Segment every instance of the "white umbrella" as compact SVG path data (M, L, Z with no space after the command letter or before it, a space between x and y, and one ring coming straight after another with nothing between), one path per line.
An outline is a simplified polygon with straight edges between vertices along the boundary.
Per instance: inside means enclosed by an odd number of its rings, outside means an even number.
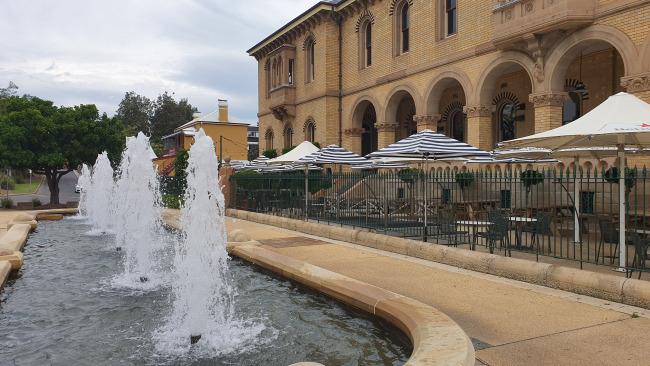
M320 150L317 147L308 141L304 141L290 151L276 158L268 160L267 164L290 164L298 162L302 158Z
M619 219L619 266L622 271L626 266L626 233L625 161L626 146L633 145L642 150L650 144L650 105L630 94L622 92L610 97L604 102L578 119L564 126L537 134L504 142L500 146L504 148L545 148L554 151L590 147L609 148L616 147L619 160L619 199L620 204ZM575 157L577 170L577 160L580 155L577 151ZM576 222L576 233L579 226Z

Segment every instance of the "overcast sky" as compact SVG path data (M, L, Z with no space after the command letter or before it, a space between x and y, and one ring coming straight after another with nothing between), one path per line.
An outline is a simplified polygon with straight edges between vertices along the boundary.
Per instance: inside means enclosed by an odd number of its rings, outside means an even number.
M257 79L255 59L247 55L245 51L315 3L315 0L114 0L101 1L81 0L3 0L0 16L0 87L6 87L11 80L18 85L20 94L30 94L54 101L56 105L96 104L100 110L112 116L126 91L132 90L153 99L164 90L173 91L176 97L185 97L204 114L216 109L218 98L229 99L231 119L255 123L257 110Z

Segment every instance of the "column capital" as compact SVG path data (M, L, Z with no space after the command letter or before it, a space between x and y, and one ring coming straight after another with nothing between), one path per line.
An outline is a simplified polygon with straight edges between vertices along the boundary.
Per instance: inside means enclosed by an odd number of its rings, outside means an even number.
M533 104L535 108L542 107L550 106L555 107L560 107L564 105L564 103L568 97L568 93L564 92L547 92L545 93L535 93L529 95L529 101Z
M384 123L379 123L375 124L376 129L377 127L378 132L395 132L397 129L397 125L396 123L388 122L382 122Z
M632 93L642 92L646 91L650 91L650 72L639 74L629 76L625 76L621 78L621 85L627 92Z
M354 137L359 137L363 135L364 129L360 128L352 128L344 130L344 134L347 136Z
M492 109L491 106L481 105L477 105L473 106L465 106L463 107L463 111L467 116L468 118L485 117L491 117L492 113Z

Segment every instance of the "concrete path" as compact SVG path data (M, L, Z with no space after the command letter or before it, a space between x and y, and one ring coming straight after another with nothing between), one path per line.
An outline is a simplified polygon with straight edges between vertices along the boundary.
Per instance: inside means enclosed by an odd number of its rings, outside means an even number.
M650 311L638 308L488 275L342 242L338 242L265 225L240 220L228 219L228 230L241 229L269 249L323 268L366 282L429 304L444 312L460 325L473 340L477 353L477 365L648 365L647 341L650 333Z

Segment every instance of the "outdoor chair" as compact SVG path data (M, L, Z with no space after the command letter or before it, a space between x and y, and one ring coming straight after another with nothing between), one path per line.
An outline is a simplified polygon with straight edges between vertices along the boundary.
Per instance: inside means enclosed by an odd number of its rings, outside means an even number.
M648 250L650 243L649 239L643 239L638 233L634 233L630 235L630 240L634 246L635 254L632 266L632 268L627 270L627 277L631 278L633 271L639 271L638 279L641 279L641 275L646 269L646 262L648 258Z
M599 219L598 223L600 232L600 239L597 246L596 251L596 264L599 260L602 256L602 258L609 257L612 264L617 256L619 243L619 232L616 223L608 219ZM609 244L611 249L611 245L614 243L615 247L614 252L610 251L610 255L606 256L604 249L605 244Z
M545 236L550 237L552 234L551 228L551 224L552 218L550 213L544 212L538 212L536 216L537 221L531 223L523 227L521 230L522 233L527 233L531 234L531 248L536 247L539 251L539 244L540 236L544 237ZM551 248L551 244L549 239L548 244L548 250L550 254Z
M510 243L509 233L510 227L510 223L507 217L499 211L490 211L488 214L488 219L492 224L488 226L486 231L475 233L475 242L477 238L481 238L486 239L490 253L493 254L497 241L502 248L505 244L507 255L511 255L509 241Z
M459 242L459 235L460 237L464 236L468 238L469 232L464 230L458 230L456 222L456 217L454 211L450 210L440 210L432 223L432 224L436 230L436 235L442 237L447 237L447 245L457 247Z

